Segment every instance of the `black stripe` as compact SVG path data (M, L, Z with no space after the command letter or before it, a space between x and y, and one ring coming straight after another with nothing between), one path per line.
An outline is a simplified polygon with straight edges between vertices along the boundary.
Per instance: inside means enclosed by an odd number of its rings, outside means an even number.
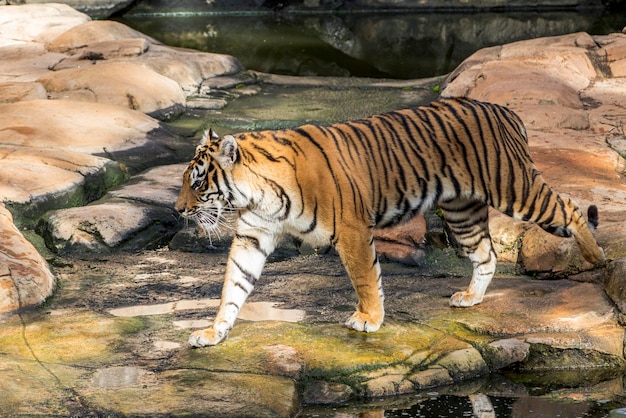
M324 149L313 137L304 127L294 128L294 132L306 139L314 145L319 151L325 159L328 170L335 184L336 190L340 191L340 186L337 178L334 172L329 158ZM313 125L307 125L306 127L310 129L314 128L323 133L325 133L321 127ZM340 204L340 208L342 205L342 201L341 194L339 194ZM320 171L323 167L315 167Z
M244 235L237 233L236 238L242 241L245 241L252 245L252 247L266 257L270 256L269 255L265 250L261 248L261 245L259 240L255 237L247 235Z
M258 278L244 268L235 260L231 258L232 263L240 270L246 280L253 286L258 279Z
M235 307L237 310L238 311L240 310L240 306L236 303L232 301L231 301L227 303L226 304L225 306L231 305ZM227 321L222 321L225 322Z

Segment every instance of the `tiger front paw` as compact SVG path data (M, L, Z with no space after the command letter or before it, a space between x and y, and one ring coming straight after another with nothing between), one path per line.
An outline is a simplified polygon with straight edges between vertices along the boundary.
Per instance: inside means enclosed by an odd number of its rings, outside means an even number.
M374 332L378 330L382 324L383 320L383 316L379 314L378 318L373 315L371 315L357 311L344 323L349 328L359 331L368 332Z
M474 293L470 293L465 291L463 292L457 292L452 295L449 302L451 307L469 307L473 306L482 302L483 297L478 295Z
M221 335L213 328L194 331L189 338L188 343L193 347L201 347L215 345L221 342L226 339L228 333L224 333L224 335Z

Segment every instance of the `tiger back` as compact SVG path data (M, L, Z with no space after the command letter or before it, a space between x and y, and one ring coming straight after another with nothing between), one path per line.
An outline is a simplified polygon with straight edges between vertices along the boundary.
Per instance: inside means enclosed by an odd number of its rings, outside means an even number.
M496 257L488 230L488 206L493 207L514 218L539 224L548 231L561 236L574 236L584 258L594 264L603 260L604 256L579 208L568 198L560 196L547 185L532 162L523 124L517 115L503 106L463 98L441 99L420 108L395 111L359 120L327 126L307 125L292 129L243 133L222 138L209 131L183 176L183 185L175 207L182 216L195 220L210 234L225 209L233 208L239 212L236 231L227 262L221 302L212 328L194 332L189 340L192 346L214 345L226 338L242 306L261 274L265 261L286 233L315 246L333 245L337 251L358 295L356 310L345 324L352 329L369 332L378 330L384 319L383 292L380 267L373 242L373 229L403 222L434 205L439 207L451 231L474 267L468 290L455 293L450 300L451 306L468 307L481 302L495 271Z

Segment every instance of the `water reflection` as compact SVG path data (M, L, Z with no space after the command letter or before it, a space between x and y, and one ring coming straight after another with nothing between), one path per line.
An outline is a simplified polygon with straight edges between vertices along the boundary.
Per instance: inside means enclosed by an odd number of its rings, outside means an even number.
M225 53L237 57L246 68L269 73L295 75L386 77L402 79L423 78L449 73L464 59L480 48L525 39L584 31L594 34L620 31L624 23L623 17L615 14L603 16L597 13L558 12L554 13L479 13L475 14L429 13L380 14L256 15L237 15L125 17L122 22L169 45L185 47L203 51Z
M321 408L306 407L300 417L339 417L343 418L356 417L360 418L381 417L389 418L420 417L426 418L435 417L456 417L501 418L509 417L540 418L565 418L604 417L608 416L610 410L595 402L569 402L533 397L504 397L490 396L480 393L468 396L442 395L435 393L431 395L420 395L414 396L414 403L410 406L393 407L386 409L378 409L355 411L349 407Z
M308 405L303 410L299 417L339 417L343 418L354 417L384 417L388 418L413 417L464 417L497 418L514 417L535 418L544 417L549 418L616 417L621 415L609 415L617 404L607 400L574 399L560 394L556 391L541 397L529 395L527 388L522 384L507 380L502 376L496 375L491 378L484 379L473 382L421 392L416 394L384 399L373 400L368 403L327 406ZM572 394L576 391L572 389Z

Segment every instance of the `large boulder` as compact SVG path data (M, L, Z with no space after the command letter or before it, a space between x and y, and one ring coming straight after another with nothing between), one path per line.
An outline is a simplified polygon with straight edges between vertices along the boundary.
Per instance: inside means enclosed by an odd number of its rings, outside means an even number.
M623 117L615 107L626 99L626 84L606 69L608 62L619 68L618 63L626 57L626 34L593 37L583 32L568 35L537 39L484 49L467 58L448 78L442 96L465 96L506 105L518 113L526 125L531 153L536 165L548 183L557 191L574 199L585 213L588 205L597 204L600 212L599 242L610 256L623 251L622 237L611 220L622 211L626 202L625 185L621 175L625 166L622 152L611 144L617 142L621 134L615 127L623 125ZM583 261L574 241L550 236L538 228L532 228L522 236L519 260L524 271L542 276L569 275L594 267Z
M1 6L0 21L0 47L8 45L36 43L45 43L55 38L73 27L91 20L86 14L77 11L68 5L56 3L47 3L49 4L13 6Z
M28 224L47 210L62 207L82 205L101 197L107 189L125 180L128 173L135 173L160 163L175 161L184 159L170 146L179 140L157 121L140 112L108 104L97 104L69 101L33 100L0 105L0 154L3 158L3 163L0 167L0 179L4 179L0 188L0 201L4 201L14 212L20 224Z
M0 245L0 314L26 307L39 304L53 293L56 281L46 262L33 246L14 225L11 213L0 203Z
M185 96L179 84L173 80L142 66L131 63L119 62L106 62L100 65L66 69L53 72L41 77L37 80L47 91L51 99L94 102L111 104L132 109L164 119L180 115L185 107Z
M186 94L196 94L203 88L203 83L216 77L227 76L240 72L243 68L237 59L226 55L210 53L202 53L192 50L163 46L157 41L118 22L106 21L90 21L74 27L47 44L48 50L52 52L62 52L68 55L54 65L53 70L84 67L85 63L93 65L118 61L135 63L177 82ZM146 81L140 84L150 85Z
M102 197L110 188L127 180L129 176L157 165L187 160L194 147L157 121L178 115L185 109L187 96L199 93L208 79L233 75L243 69L238 61L231 57L166 47L153 39L116 22L91 20L88 16L62 4L30 4L17 6L0 6L0 159L0 200L13 215L12 222L22 227L35 227L40 217L48 210L86 205ZM129 244L124 233L107 235L112 229L135 230L143 225L155 235L169 236L163 231L177 222L171 208L147 208L143 212L138 204L139 215L121 221L156 218L163 220L158 227L152 220L133 225L122 222L92 229L106 238L101 240L101 245ZM4 306L18 307L41 302L49 293L49 286L42 286L41 297L16 299L19 292L7 293L14 298ZM59 236L67 243L80 240L80 232L85 224L79 223L72 234ZM133 241L147 246L156 239L144 237ZM95 213L95 209L84 209L86 218ZM24 282L13 275L12 280L18 286ZM32 282L45 282L44 277ZM116 208L127 208L127 203Z
M0 51L4 59L0 62L0 83L39 83L35 86L12 86L12 91L16 90L29 92L44 87L49 96L55 99L106 102L133 108L166 118L178 113L184 108L186 96L198 93L206 81L213 78L234 75L243 69L238 60L232 57L163 46L159 42L120 23L111 21L91 21L88 16L62 5L26 5L22 6L0 6ZM12 93L8 100L1 93L0 102L32 97L32 93ZM117 89L107 90L103 85L114 85L106 79L118 80ZM35 30L33 21L42 23ZM35 97L43 97L40 92Z
M55 210L48 213L42 221L39 228L49 247L58 253L65 254L69 253L96 252L101 253L116 250L136 251L147 248L155 248L165 245L182 226L178 216L173 207L180 185L180 174L186 165L176 164L156 167L134 177L125 185L110 191L104 198L87 206Z

